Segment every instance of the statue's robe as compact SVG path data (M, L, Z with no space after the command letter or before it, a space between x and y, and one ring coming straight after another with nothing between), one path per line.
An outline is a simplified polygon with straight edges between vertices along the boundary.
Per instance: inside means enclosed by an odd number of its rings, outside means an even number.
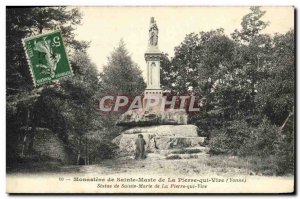
M136 148L135 160L136 159L142 159L146 158L145 147L146 143L144 139L142 138L138 138L138 140L137 138L135 142Z

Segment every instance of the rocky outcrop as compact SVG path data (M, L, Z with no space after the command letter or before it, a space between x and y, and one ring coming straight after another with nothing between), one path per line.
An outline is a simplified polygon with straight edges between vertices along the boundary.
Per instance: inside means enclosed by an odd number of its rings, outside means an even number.
M147 134L153 134L159 136L167 136L192 137L197 137L198 135L197 130L198 130L197 126L193 125L159 125L157 126L137 127L132 128L127 130L122 133L125 134L140 134L138 133Z
M120 119L117 121L117 125L122 126L128 126L132 127L137 126L158 125L183 125L187 124L188 117L186 111L183 109L171 109L163 111L144 111L141 109L134 109L136 110L131 110L121 115Z
M138 134L142 134L146 142L145 148L148 153L154 152L162 150L173 149L178 149L192 147L197 147L203 145L205 138L203 137L198 137L197 127L193 125L158 125L160 126L141 127L137 127L124 131L120 136L116 137L113 141L115 143L119 146L121 156L122 155L130 155L134 154L135 148L135 141L137 138Z
M184 109L169 109L162 111L156 110L146 111L142 109L138 109L134 110L130 110L123 114L117 122L117 125L129 128L121 133L121 134L112 141L119 146L119 156L133 156L135 152L135 141L138 137L138 134L142 134L146 142L145 148L147 153L158 154L164 153L164 157L168 159L183 158L193 158L202 156L202 153L207 153L203 150L196 150L196 154L194 148L204 147L205 137L199 137L204 134L200 132L197 126L187 124L188 116ZM172 154L172 150L182 150L185 154ZM190 154L192 150L193 154Z
M46 128L37 128L35 134L36 134L34 138L33 145L33 150L39 155L48 157L54 160L58 160L62 162L69 162L69 156L64 146L64 143L50 130Z

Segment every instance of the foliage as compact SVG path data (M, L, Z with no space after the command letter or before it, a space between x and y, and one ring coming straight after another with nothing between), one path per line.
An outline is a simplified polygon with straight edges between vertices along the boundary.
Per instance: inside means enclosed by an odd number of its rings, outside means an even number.
M260 33L269 23L261 20L265 12L258 7L250 7L250 13L244 16L241 23L241 30L235 30L232 35L232 39L225 35L221 29L204 32L188 34L182 43L175 48L175 56L171 59L165 54L162 63L162 81L163 87L169 89L175 94L184 94L191 88L199 101L201 112L189 116L190 122L198 126L209 139L210 150L211 154L228 154L246 157L253 156L261 158L271 158L274 163L273 171L277 174L293 171L293 155L294 143L293 139L294 89L294 33L292 29L285 34L268 35ZM287 164L282 163L283 159Z
M198 126L209 139L210 154L227 154L247 159L257 169L261 169L270 174L282 175L294 171L294 117L295 75L294 46L295 38L293 29L284 34L267 35L262 33L269 23L262 20L265 12L258 7L250 7L250 13L242 18L240 30L235 30L230 37L225 34L223 29L212 30L207 32L191 33L176 47L174 57L170 58L167 53L163 54L161 64L161 82L164 90L169 90L172 95L195 95L201 109L200 113L189 114L189 122ZM7 106L6 110L7 126L7 150L8 164L30 154L36 127L48 128L59 136L70 150L76 155L75 162L94 163L104 158L113 158L116 146L109 142L123 130L115 125L120 113L109 113L103 117L98 115L94 111L100 99L106 95L125 95L129 97L141 95L145 87L141 72L138 67L132 60L126 48L125 43L121 40L118 47L112 52L101 74L98 74L86 51L90 43L74 39L74 30L81 20L81 15L78 9L67 9L63 7L47 7L11 8L7 7L7 58L6 80L7 90ZM74 77L66 79L38 88L33 87L21 42L22 38L42 33L60 27L69 51L70 62L75 73ZM174 154L168 159L179 159L178 154Z
M105 140L99 144L98 145L97 149L96 151L98 152L94 155L98 158L98 161L102 159L110 159L115 157L116 155L116 151L118 148L118 146L110 142L110 140Z
M268 75L261 83L258 87L258 93L256 96L256 100L257 104L261 107L262 114L267 115L270 120L274 123L278 125L282 125L284 121L291 112L293 112L294 102L294 69L295 65L294 60L294 31L290 31L283 35L278 34L274 37L273 42L274 47L272 50L273 52L271 57L272 59L272 64L267 70Z
M261 20L261 17L267 12L265 11L260 10L260 7L256 6L252 6L254 7L250 7L251 12L243 17L241 23L242 29L241 31L235 30L233 34L232 35L233 38L237 40L241 40L243 41L250 42L259 32L267 27L268 23Z
M108 63L104 66L103 71L100 75L101 91L103 91L107 94L115 95L120 94L125 94L131 97L141 95L145 87L145 84L143 80L141 71L137 65L137 64L133 62L126 48L125 44L123 40L121 40L118 47L113 51L108 59Z
M213 154L220 154L227 153L235 155L238 155L240 148L248 141L249 129L248 124L244 121L233 121L233 122L228 125L228 126L220 128L221 129L214 129L212 133L212 137L210 141L210 147L211 145L210 152Z
M100 87L97 93L97 97L99 100L103 97L108 95L109 96L125 95L130 99L134 99L135 96L141 96L146 86L142 76L142 73L137 64L133 62L126 48L126 46L123 40L120 40L118 48L115 48L108 59L107 65L104 66L103 71L100 75ZM122 129L116 126L115 124L119 117L122 111L111 111L104 115L102 122L103 128L108 132L107 134L108 138L112 139L120 134Z
M83 147L81 140L83 135L90 130L101 127L99 119L94 110L96 102L95 93L98 87L98 81L97 72L94 64L90 60L86 52L89 43L75 40L74 35L75 26L81 23L81 15L78 9L67 9L64 7L35 7L13 8L7 7L7 68L6 72L7 80L7 146L7 151L8 165L19 158L33 154L32 145L35 135L35 131L36 127L42 127L50 129L60 137L68 148L75 154L80 153ZM69 50L70 63L74 71L74 77L58 81L54 84L50 84L37 88L33 88L32 82L22 45L21 39L55 29L60 28L62 32L65 43Z

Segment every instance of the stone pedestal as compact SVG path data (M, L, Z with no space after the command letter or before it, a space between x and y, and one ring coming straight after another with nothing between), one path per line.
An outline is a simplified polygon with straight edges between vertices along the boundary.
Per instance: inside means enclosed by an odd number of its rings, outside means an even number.
M119 126L134 127L142 126L161 125L186 125L188 120L188 116L185 110L183 109L168 109L163 111L157 110L146 111L143 109L134 109L136 110L132 110L128 111L121 115L120 119L117 121L117 125Z
M145 90L144 94L143 103L143 108L145 111L152 112L164 111L164 103L163 101L164 99L162 95L162 90L155 90L147 89L149 90Z

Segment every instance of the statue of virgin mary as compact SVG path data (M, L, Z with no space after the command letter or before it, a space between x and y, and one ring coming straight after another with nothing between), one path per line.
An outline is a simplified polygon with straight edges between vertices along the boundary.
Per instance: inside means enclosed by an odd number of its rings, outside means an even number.
M152 46L157 46L158 42L158 32L159 32L155 19L154 21L154 17L152 17L150 22L149 35L149 45Z

